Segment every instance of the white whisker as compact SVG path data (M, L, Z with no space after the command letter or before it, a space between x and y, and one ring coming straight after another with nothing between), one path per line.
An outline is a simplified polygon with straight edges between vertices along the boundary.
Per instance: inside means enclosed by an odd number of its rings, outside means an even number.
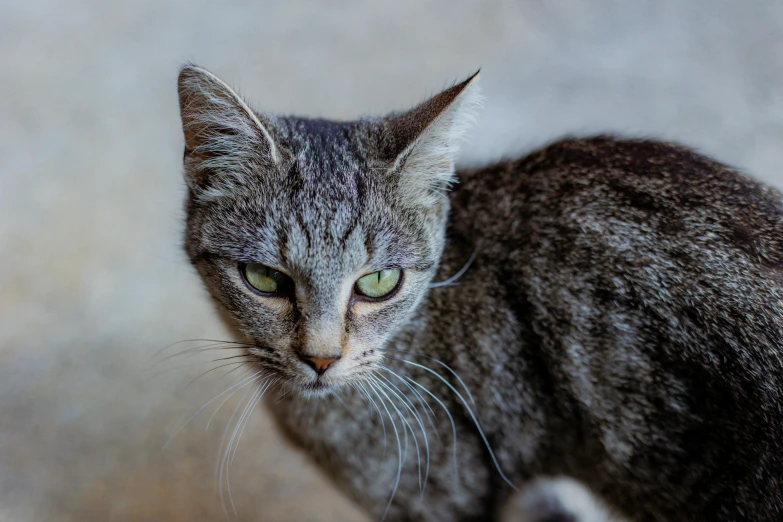
M191 342L200 342L213 343L206 346L216 346L224 344L227 345L232 345L240 347L245 345L249 345L249 343L246 343L234 341L228 341L209 339L189 339L176 342L170 344L165 346L152 355L153 358L157 357L167 350L177 345L186 343Z
M434 357L424 354L408 350L389 349L385 349L385 351L392 351L407 355L414 355L428 359L436 363L444 368L454 376L465 391L471 403L475 405L475 400L467 386L457 372L454 370L447 364Z
M424 386L410 377L404 376L410 383L419 387L439 404L447 416L451 426L452 432L452 449L455 477L455 483L457 490L461 489L461 484L459 478L459 473L457 453L457 434L456 425L448 407L436 396Z
M224 342L220 342L212 344L186 349L170 355L156 362L160 364L172 359L179 357L183 357L187 359L204 352L212 351L233 350L239 350L243 348L251 348L255 345L245 344L227 344Z
M223 361L242 357L248 359L218 366L212 370L232 364L240 364L251 361L252 359L245 355L239 355L228 357L215 359L179 365L161 370L153 376L156 377L169 372L183 369L195 366L202 366L208 364L212 364Z
M160 451L164 451L168 445L176 436L184 428L194 419L207 407L225 394L238 387L241 388L248 384L253 378L264 372L259 371L248 377L243 378L239 381L211 399L204 404L182 424L174 432L167 440L162 447Z
M421 464L419 459L419 485L422 499L423 497L429 475L430 467L430 448L428 440L428 434L420 415L414 404L405 396L403 402L411 413L418 424L421 430L424 440L426 459L426 464L423 482L421 478ZM385 381L396 390L399 394L404 396L402 391L398 388L387 378L382 375L377 376ZM417 457L419 456L418 445L417 446ZM406 383L405 383L408 388L414 390Z
M390 420L396 438L398 453L398 468L391 495L381 518L381 522L385 520L397 491L401 475L403 462L402 457L402 449L398 430L397 429L396 424L387 407L383 399L378 393L378 389L376 383L373 381L368 381L369 386L376 390L376 395L387 414Z
M253 412L266 391L277 379L273 381L265 381L258 387L250 398L245 404L242 413L236 423L221 460L221 485L223 473L225 474L226 482L226 488L228 496L234 515L238 515L231 492L230 485L230 466L235 458L241 436Z
M366 390L363 383L357 383L357 384L367 397L368 401L371 405L376 410L381 421L383 434L384 438L384 455L387 448L387 433L383 416L381 411L369 391Z
M334 390L330 389L329 390L329 394L333 397L343 406L347 408L349 408L348 407L343 400L339 397Z
M490 456L497 471L505 482L516 491L518 491L517 487L509 479L502 470L494 452L483 430L480 425L476 416L465 399L459 391L455 388L442 376L433 370L427 367L414 362L403 359L396 359L408 364L418 367L430 373L435 376L445 384L460 400L473 421L484 444Z
M209 418L205 428L205 430L208 430L214 417L225 403L236 393L242 388L239 388L226 397L218 406L213 412ZM257 372L257 373L246 379L250 381L254 377L258 376L263 372L261 371ZM246 382L245 385L249 384L251 382Z
M234 460L243 432L249 421L251 415L254 410L270 387L277 382L280 378L276 378L271 381L268 381L262 385L261 392L256 399L251 409L250 413L245 420L244 424L241 429L234 445L234 452L231 457L231 463Z
M221 505L225 516L228 520L230 518L226 506L223 488L223 450L227 435L234 418L242 405L245 401L252 388L249 388L245 393L234 409L227 423L222 436L219 447L220 449L216 463L215 472ZM229 487L229 497L230 495L230 485Z
M263 387L258 387L250 398L246 403L237 421L222 458L221 467L221 475L225 473L226 485L229 501L235 516L238 514L233 499L230 486L230 464L233 459L232 455L235 450L235 440L240 429L244 424L244 420L249 417L255 403L255 399L262 393Z
M465 264L457 273L445 280L441 282L437 282L431 283L427 287L431 289L436 288L443 287L455 284L458 279L467 271L475 259L479 249L475 249Z
M439 440L440 437L439 431L435 424L436 416L428 401L423 397L419 391L414 388L400 375L386 366L381 365L380 368L400 380L412 394L416 397L417 401L424 406L424 410L430 425Z
M418 475L419 489L422 490L421 458L418 439L412 426L404 415L396 406L393 400L384 393L390 401L390 403L397 413L399 418L403 421L403 425L412 435L416 452L418 468ZM407 407L403 398L385 383L377 380L377 383L402 402ZM374 377L377 378L382 378L381 374Z

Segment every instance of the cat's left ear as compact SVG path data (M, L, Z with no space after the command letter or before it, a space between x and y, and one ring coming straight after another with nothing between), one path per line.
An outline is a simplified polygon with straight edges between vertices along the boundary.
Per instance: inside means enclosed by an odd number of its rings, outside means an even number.
M405 200L411 203L429 206L437 203L454 180L454 165L460 142L473 120L475 110L482 100L478 84L479 76L478 70L468 79L445 90L407 112L391 115L384 120L382 147L388 159L394 158L391 172L399 176L399 187Z
M182 123L185 139L185 173L188 186L201 198L225 195L238 185L246 183L252 173L276 168L281 160L282 151L273 138L270 125L261 119L234 90L212 73L198 66L187 64L179 71L178 90Z

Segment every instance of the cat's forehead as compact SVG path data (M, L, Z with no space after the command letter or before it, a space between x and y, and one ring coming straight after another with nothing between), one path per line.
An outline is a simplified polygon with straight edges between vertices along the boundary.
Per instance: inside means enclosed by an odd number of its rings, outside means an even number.
M275 120L276 128L288 154L288 162L275 180L276 190L269 194L277 201L267 209L293 211L309 217L309 226L324 226L335 220L342 222L371 214L388 200L388 186L381 169L373 169L361 142L361 128L357 122L337 122L325 120L288 117ZM376 203L368 206L369 201Z
M359 122L339 122L319 119L294 118L290 117L277 120L276 124L286 145L293 157L294 165L301 173L317 178L335 175L357 173L366 169L368 162L368 153L362 145L365 140L366 127Z
M230 216L221 218L219 222L232 224L232 230L242 230L241 239L243 255L252 258L257 254L269 263L292 269L301 274L312 274L316 280L320 272L347 270L380 257L385 264L405 264L410 262L409 240L403 240L414 227L404 226L394 209L393 190L382 170L369 167L351 123L289 118L275 124L288 154L287 166L276 173L259 171L255 180L237 191L220 206ZM407 246L394 248L393 242Z
M284 268L311 281L331 280L335 274L347 274L363 266L410 266L420 262L421 254L415 254L426 247L421 231L421 223L399 210L386 196L386 191L361 174L338 168L326 173L323 165L293 166L285 176L285 180L273 191L241 191L228 205L221 207L225 215L213 214L211 221L217 225L212 227L241 259L249 259ZM320 174L312 175L316 168Z

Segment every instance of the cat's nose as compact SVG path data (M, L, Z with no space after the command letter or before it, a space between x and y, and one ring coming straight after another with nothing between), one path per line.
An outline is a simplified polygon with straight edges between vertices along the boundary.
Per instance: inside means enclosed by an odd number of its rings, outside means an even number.
M319 376L323 374L333 363L340 359L340 356L326 357L311 357L304 355L300 355L301 359L312 368Z

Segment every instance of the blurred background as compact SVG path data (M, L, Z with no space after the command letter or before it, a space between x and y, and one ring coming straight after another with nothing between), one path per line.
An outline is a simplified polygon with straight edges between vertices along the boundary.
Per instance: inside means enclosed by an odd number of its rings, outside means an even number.
M206 427L216 402L180 432L162 453L161 447L187 417L234 380L214 371L187 385L209 365L176 369L154 354L175 341L200 338L227 339L200 284L181 252L183 184L181 177L182 142L175 85L178 64L188 59L208 68L239 89L258 110L341 118L405 108L481 67L486 104L464 150L463 162L473 164L522 153L561 135L606 131L679 140L779 187L783 184L783 2L776 0L473 1L309 2L142 0L119 2L65 0L4 0L0 6L0 521L75 521L220 520L224 516L215 486L214 465L221 437L234 406L230 400ZM232 468L231 486L240 521L359 521L365 518L278 434L261 408L251 418Z

